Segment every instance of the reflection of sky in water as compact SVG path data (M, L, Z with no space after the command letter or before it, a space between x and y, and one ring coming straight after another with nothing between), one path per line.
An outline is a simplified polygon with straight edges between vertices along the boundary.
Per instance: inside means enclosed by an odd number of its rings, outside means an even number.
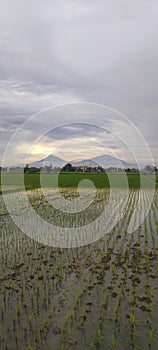
M76 196L72 195L72 200L70 200L72 191L65 190L64 196L57 190L38 190L23 192L7 194L3 196L7 208L13 220L20 229L30 237L44 244L54 247L72 247L86 245L91 243L103 237L106 233L110 232L123 217L129 214L129 208L133 210L130 214L130 220L126 229L130 232L137 229L144 220L148 213L153 199L153 195L152 191L121 189L116 188L108 190L104 189L96 190L96 194L93 200L90 192L86 189L83 197L77 199L77 207L76 206ZM66 201L68 205L68 210L66 210ZM53 203L57 204L56 209ZM68 201L66 197L68 194ZM73 212L73 205L75 208ZM77 208L80 210L77 212Z

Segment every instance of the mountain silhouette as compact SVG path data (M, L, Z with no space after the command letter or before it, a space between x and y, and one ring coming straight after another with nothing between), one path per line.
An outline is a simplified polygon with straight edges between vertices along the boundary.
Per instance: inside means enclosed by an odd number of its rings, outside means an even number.
M109 167L124 168L130 168L137 167L136 164L129 163L121 159L114 157L110 155L103 155L99 156L89 159L82 160L78 162L68 161L53 155L48 155L47 157L35 162L31 163L30 166L41 167L50 166L50 164L53 168L58 167L62 168L62 167L68 163L70 163L74 166L78 166L85 165L92 167L100 166L106 169L111 168Z
M39 167L43 167L52 165L53 168L58 167L62 167L68 162L64 160L63 159L56 156L50 155L46 156L48 157L42 159L38 161L36 161L30 164L30 166L33 166L38 168Z

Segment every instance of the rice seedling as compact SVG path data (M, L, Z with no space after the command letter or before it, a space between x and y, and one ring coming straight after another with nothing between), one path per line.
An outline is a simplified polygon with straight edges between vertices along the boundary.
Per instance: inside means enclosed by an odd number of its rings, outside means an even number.
M148 343L150 349L151 347L154 333L154 328L150 328L152 329L149 329L148 334Z
M135 337L136 329L136 325L135 318L133 312L130 313L130 318L131 332L131 344L133 349L136 349Z
M116 345L115 336L116 335L112 335L111 346L112 349L114 349Z
M147 219L135 230L127 231L134 210L139 204L140 210L144 211L149 203L149 197L144 194L141 197L137 190L130 189L127 204L128 208L119 222L110 232L101 239L88 246L71 249L60 249L43 246L23 235L11 221L8 215L0 216L0 257L1 263L0 286L1 315L0 322L3 333L2 344L2 350L16 348L28 349L53 348L66 349L74 346L78 350L79 344L81 348L123 348L136 348L141 341L143 349L156 349L156 340L155 333L158 310L157 292L158 264L157 260L158 254L158 200L156 194ZM54 209L53 214L56 223L64 226L69 219L69 228L77 223L81 225L94 219L102 209L106 190L99 189L97 193L97 197L91 209L86 212L80 212L76 218L67 214L62 216ZM52 218L52 212L38 190L29 193L34 207L39 214L51 222ZM121 215L123 202L116 201L111 209L111 216L108 223L112 222L115 211ZM72 201L74 196L73 190L69 191L63 189L63 193ZM134 217L130 227L141 220L141 212ZM48 196L52 197L52 190ZM144 330L146 324L146 334Z

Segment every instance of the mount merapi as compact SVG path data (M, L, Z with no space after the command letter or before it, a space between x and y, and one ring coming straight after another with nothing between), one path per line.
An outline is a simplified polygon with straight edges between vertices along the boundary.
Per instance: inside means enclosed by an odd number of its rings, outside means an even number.
M51 155L47 156L47 157L35 162L31 163L30 166L34 166L38 168L48 166L50 166L51 164L52 168L58 167L61 168L67 163L68 163L67 161L63 160L63 159L56 156Z
M107 169L111 167L118 168L137 168L136 164L129 163L125 161L115 157L108 155L103 155L95 157L90 159L86 159L78 162L68 161L65 160L56 156L51 155L47 156L47 157L35 162L32 163L28 166L34 166L38 168L52 165L52 168L58 167L61 168L68 163L71 163L72 165L77 167L82 165L90 167L100 166L104 168L105 169Z

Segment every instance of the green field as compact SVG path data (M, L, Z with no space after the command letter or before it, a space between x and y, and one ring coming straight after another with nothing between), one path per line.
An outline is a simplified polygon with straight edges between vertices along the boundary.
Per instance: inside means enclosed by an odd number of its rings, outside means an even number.
M85 179L92 181L96 188L100 188L119 187L125 187L128 183L129 188L140 188L140 173L128 173L126 179L129 182L125 182L125 174L117 173L64 173L59 173L58 182L58 187L77 187L80 182ZM24 181L26 189L37 188L41 188L40 181L40 173L32 174L25 174L23 178L23 174L11 173L3 173L3 185L10 187L22 187L23 181ZM153 175L142 175L141 179L143 180L143 184L148 187L153 187L154 183L158 187L158 174L155 179ZM43 174L44 178L44 187L56 187L53 183L53 179L55 178L55 174Z

